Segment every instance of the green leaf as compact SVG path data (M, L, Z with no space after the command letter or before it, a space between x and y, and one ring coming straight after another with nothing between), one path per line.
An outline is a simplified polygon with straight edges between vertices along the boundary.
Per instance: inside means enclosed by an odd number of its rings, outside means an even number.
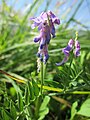
M30 100L34 100L35 96L34 95L34 89L30 82L29 81L28 85L30 93Z
M23 109L23 101L22 97L20 93L18 93L18 107L21 112Z
M10 114L14 117L12 118L16 119L17 115L16 111L17 113L17 111L15 107L13 102L11 100L10 105Z
M83 116L90 117L90 98L88 98L82 105L80 109L77 114L79 114Z
M49 112L49 108L46 108L39 114L40 116L38 120L43 120L46 114L47 115Z
M13 118L9 112L7 110L3 109L2 112L2 116L3 120L13 120Z
M38 96L39 94L39 89L37 83L33 80L32 79L32 84L34 88L34 92L35 96Z
M39 116L40 116L38 120L42 120L45 116L46 115L48 114L49 110L49 108L47 106L50 100L50 97L49 96L45 96L45 97L42 104L41 105L39 111Z
M2 111L2 118L5 120L9 120L9 117L3 109Z
M43 102L40 107L40 111L44 109L44 107L45 109L50 100L50 97L49 96L45 96L44 100L43 101Z
M77 112L76 108L78 104L77 101L73 103L71 110L71 116L70 120L74 120L73 119Z
M29 86L26 86L25 93L25 104L29 104L30 99L30 95Z

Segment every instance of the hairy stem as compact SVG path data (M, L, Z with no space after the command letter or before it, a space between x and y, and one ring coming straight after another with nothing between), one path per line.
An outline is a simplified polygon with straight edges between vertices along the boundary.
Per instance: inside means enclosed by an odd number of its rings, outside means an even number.
M43 85L44 77L44 71L43 66L43 62L41 62L41 92L40 90L42 96Z

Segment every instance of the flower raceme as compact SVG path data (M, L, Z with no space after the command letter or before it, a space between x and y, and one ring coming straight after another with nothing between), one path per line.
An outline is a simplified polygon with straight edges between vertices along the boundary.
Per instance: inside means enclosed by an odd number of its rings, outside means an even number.
M79 41L76 40L75 43L75 48L76 48L74 52L74 54L76 57L80 56L80 45Z
M32 20L34 22L31 27L32 27L33 30L35 27L38 27L39 32L40 32L39 36L35 37L34 40L35 44L37 42L39 42L40 45L39 48L37 55L40 59L42 61L45 63L46 63L49 57L48 52L48 45L50 42L51 36L51 34L53 39L55 36L55 29L54 24L60 25L58 24L60 24L60 20L50 11L46 12L42 12L39 17L31 18L29 19Z
M70 53L74 48L74 53L75 57L81 56L80 55L80 44L78 40L75 40L75 41L72 39L70 39L67 46L66 47L62 49L62 53L63 52L65 56L63 60L59 63L56 63L57 67L58 66L62 65L68 61L70 54Z

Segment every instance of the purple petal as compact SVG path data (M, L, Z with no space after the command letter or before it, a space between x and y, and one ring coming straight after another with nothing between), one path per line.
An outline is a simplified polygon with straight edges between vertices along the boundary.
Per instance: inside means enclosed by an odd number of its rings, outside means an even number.
M47 60L48 62L49 56L47 53L44 57L43 61L46 65Z
M47 60L49 59L48 50L48 45L46 43L43 47L43 49L40 49L40 46L37 54L37 55L40 59L42 61L46 64ZM43 59L43 57L44 57L44 58Z
M53 24L52 20L50 20L50 31L54 39L55 35L55 28Z
M71 49L68 45L66 48L62 49L62 52L67 56L69 56L69 53Z
M75 47L79 49L80 49L80 44L78 40L76 40L75 43Z
M34 42L37 42L42 38L38 37L36 38L34 38Z
M60 24L60 20L54 15L54 12L53 14L50 10L48 13L48 14L52 20L52 22L59 25Z
M59 25L60 24L60 20L56 17L52 19L54 23Z
M66 47L62 49L62 52L67 56L69 56L69 53L72 49L74 44L74 40L70 39L67 46Z
M40 27L40 24L45 21L41 18L41 16L33 18L31 18L29 19L33 21L34 21L34 22L31 27L33 29L38 26ZM40 29L42 28L37 28Z
M40 52L38 52L37 54L37 58L38 56L43 63L43 54Z
M66 57L59 63L56 63L57 66L60 66L66 63L67 62L69 57L68 56L64 56Z
M46 35L46 40L47 44L49 44L51 37L50 30L48 26L47 28L46 32L47 30L45 37Z
M31 26L32 30L33 29L41 24L39 23L34 22Z
M34 37L34 42L37 42L41 40L43 35L42 31L41 33L40 31L40 35L35 38Z
M46 12L42 12L40 15L41 20L44 21L48 19L47 17L47 13Z
M30 20L31 20L37 23L42 23L49 18L47 18L47 13L45 12L43 12L39 15L41 16L35 17L30 18Z
M74 54L76 57L80 56L80 49L76 49L74 52Z
M31 18L29 19L37 23L40 23L41 21L40 17L34 17L36 18Z
M76 57L80 56L80 44L78 40L76 40L75 43L75 49L74 53Z
M46 42L45 38L42 38L40 42L40 49L43 49L43 47L46 43Z
M43 49L43 53L44 57L43 61L46 65L47 60L49 59L48 50L48 45L46 44Z
M32 24L31 27L33 29L36 27L35 24Z
M72 39L70 39L68 43L68 47L69 46L72 48L74 44L74 40Z
M34 17L29 18L31 21L36 18Z
M42 24L39 24L38 27L39 32L42 28Z

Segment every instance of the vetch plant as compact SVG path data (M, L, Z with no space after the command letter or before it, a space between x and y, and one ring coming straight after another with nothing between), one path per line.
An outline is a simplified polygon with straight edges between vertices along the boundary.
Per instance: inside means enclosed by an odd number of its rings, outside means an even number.
M78 33L76 31L76 36L75 40L71 39L69 40L68 45L64 48L62 49L62 53L63 52L65 56L63 60L59 63L56 63L57 67L58 66L62 65L68 61L70 54L71 51L73 51L75 57L81 56L80 55L80 44L78 40L77 41Z
M29 19L32 20L34 22L31 27L32 27L33 30L35 27L38 27L39 32L40 32L39 36L35 37L34 40L35 44L37 42L39 42L39 47L37 55L39 59L37 60L38 64L38 72L41 66L41 95L42 93L42 89L43 85L44 75L43 63L46 64L49 58L48 49L48 44L50 43L51 37L51 35L53 39L55 36L55 29L54 24L55 24L59 25L60 23L59 17L58 19L51 11L47 11L49 12L42 12L39 17L31 18ZM40 66L40 62L41 60L41 64Z

